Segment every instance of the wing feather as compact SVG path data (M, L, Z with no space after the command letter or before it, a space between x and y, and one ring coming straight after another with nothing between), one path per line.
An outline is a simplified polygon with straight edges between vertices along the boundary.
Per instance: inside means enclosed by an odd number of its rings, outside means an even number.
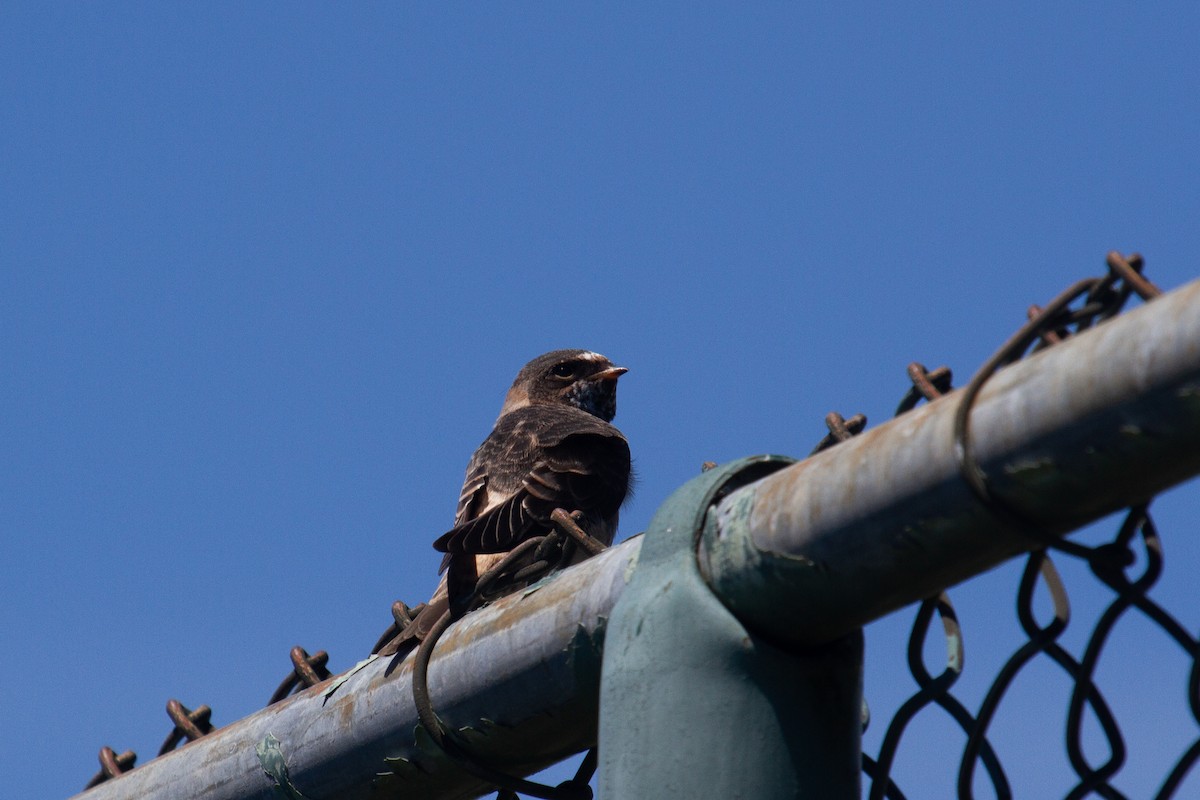
M629 447L619 430L600 419L572 407L538 406L519 409L504 416L472 459L460 499L454 527L435 542L433 547L449 554L481 554L506 552L530 536L549 528L549 515L557 508L580 510L603 517L615 517L628 492L631 473Z

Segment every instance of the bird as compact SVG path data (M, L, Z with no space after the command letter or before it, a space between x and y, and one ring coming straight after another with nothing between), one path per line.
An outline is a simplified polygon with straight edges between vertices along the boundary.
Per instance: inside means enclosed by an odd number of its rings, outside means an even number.
M605 545L611 544L618 525L620 508L630 495L632 479L631 458L627 440L611 422L615 415L617 379L628 371L598 353L580 349L562 349L540 355L521 368L508 391L493 429L470 457L452 528L435 540L433 548L445 554L442 565L443 577L432 598L403 631L379 651L380 655L394 655L422 638L448 608L455 619L468 611L478 579L522 542L552 530L551 515L557 508L572 513L582 529Z

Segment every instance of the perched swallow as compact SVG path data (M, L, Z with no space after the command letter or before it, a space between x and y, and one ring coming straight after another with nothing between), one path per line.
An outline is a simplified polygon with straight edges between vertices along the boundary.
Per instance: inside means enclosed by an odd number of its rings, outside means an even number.
M627 371L597 353L581 350L557 350L540 356L522 367L511 386L493 430L469 461L453 527L435 541L434 548L447 554L441 567L446 573L428 606L399 637L380 651L381 656L397 652L407 641L420 640L448 607L456 617L465 612L479 577L525 539L547 533L553 527L549 517L555 509L581 513L580 525L593 537L610 545L617 527L619 510L629 492L631 479L630 451L625 437L610 423L616 412L616 380Z

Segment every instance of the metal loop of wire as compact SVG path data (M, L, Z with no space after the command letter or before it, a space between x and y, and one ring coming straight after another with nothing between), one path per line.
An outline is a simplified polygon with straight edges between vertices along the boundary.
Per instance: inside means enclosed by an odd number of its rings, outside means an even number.
M167 714L176 725L159 750L157 755L162 755L174 749L182 741L188 742L201 738L214 730L211 720L211 708L205 704L193 711L189 710L177 700L172 699L167 702Z
M898 406L894 416L898 416L914 408L921 400L930 401L936 399L949 392L952 387L952 372L947 366L941 366L930 372L923 364L912 362L907 369L907 373L913 385L906 394Z
M437 746L462 769L498 788L497 800L514 800L521 794L548 800L591 800L592 792L589 783L597 764L596 748L589 749L574 778L554 787L507 774L481 761L470 752L434 710L428 686L428 670L434 647L454 619L447 609L421 641L415 656L412 677L412 693L420 722ZM474 609L493 599L523 586L570 562L578 548L592 556L606 547L578 526L578 517L557 508L551 517L556 527L549 534L525 540L479 578L469 608Z
M867 418L862 414L856 414L847 420L840 414L836 412L831 412L826 415L825 422L829 432L810 452L810 456L827 449L860 433L866 428Z
M120 775L133 768L137 757L133 751L127 750L118 755L111 747L105 746L100 749L99 758L102 769L85 785L85 790L92 788L109 779Z
M983 505L995 516L1009 526L1023 531L1041 544L1077 556L1086 556L1088 548L1053 535L991 491L988 478L975 459L973 442L970 436L970 412L984 385L999 369L1024 357L1032 346L1034 352L1072 335L1070 328L1074 326L1075 334L1118 313L1133 292L1148 301L1162 293L1158 288L1141 276L1142 258L1135 254L1126 259L1114 252L1107 256L1109 272L1105 277L1080 280L1050 302L1045 308L1031 308L1031 318L982 365L962 392L955 415L953 428L955 457L962 477ZM1072 311L1069 306L1081 298L1086 299L1082 308Z
M321 651L311 656L302 648L296 645L290 652L290 657L294 666L293 671L280 685L273 694L268 702L268 706L280 701L285 698L294 691L314 686L333 676L327 667L329 656L325 651Z
M376 654L402 632L427 605L423 603L411 608L401 601L397 600L392 604L391 611L393 618L393 623L382 633L371 650L371 654Z

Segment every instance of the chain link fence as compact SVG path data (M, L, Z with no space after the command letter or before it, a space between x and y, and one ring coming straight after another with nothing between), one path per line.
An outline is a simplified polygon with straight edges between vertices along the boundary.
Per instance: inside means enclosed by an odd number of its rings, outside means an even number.
M1155 798L1179 797L1178 789L1200 756L1200 641L1148 595L1164 567L1161 541L1146 503L1127 510L1109 539L1095 546L1059 538L1041 530L990 492L986 478L973 461L969 411L983 384L1001 367L1056 344L1120 312L1132 298L1151 299L1160 291L1142 275L1142 258L1109 253L1106 275L1077 283L1044 307L1030 307L1027 322L984 364L964 389L955 427L955 444L961 475L990 512L1043 545L1024 557L1024 568L1016 590L1016 616L1025 637L991 679L982 701L973 712L953 691L964 669L964 635L947 591L918 605L909 636L906 662L918 689L891 714L878 751L862 755L867 800L905 800L909 797L949 796L950 789L910 796L893 776L893 767L914 721L927 715L944 714L961 730L966 742L957 754L956 798L973 798L980 783L989 787L988 795L1003 799L1014 796L1006 765L989 739L989 730L1017 678L1038 659L1047 659L1063 673L1070 685L1065 704L1065 761L1078 779L1065 797L1126 798L1112 783L1127 760L1125 734L1094 676L1117 622L1137 614L1177 645L1190 664L1187 685L1179 689L1197 726L1193 741L1178 744L1179 756L1163 778ZM1094 624L1079 655L1072 654L1062 641L1070 619L1068 596L1055 559L1077 561L1111 594ZM291 670L268 700L268 705L331 679L328 654L295 647L290 652ZM192 711L173 698L166 705L172 727L157 755L214 732L211 709L204 704ZM907 368L911 386L898 406L897 416L952 391L952 372L944 366L930 371L916 362ZM864 431L867 421L861 414L846 418L834 413L825 418L829 433L812 452L822 451ZM137 755L104 747L99 754L101 769L87 784L87 789L134 768ZM391 621L371 650L376 653L402 633L420 610L396 600L391 609ZM937 619L948 652L945 667L930 669L924 656ZM1085 720L1090 714L1107 745L1107 756L1097 760L1085 753ZM572 783L569 796L587 796L586 780L596 764L593 750ZM1038 622L1033 600L1040 587L1051 599L1054 614L1047 623ZM499 791L502 798L517 797L510 787Z

